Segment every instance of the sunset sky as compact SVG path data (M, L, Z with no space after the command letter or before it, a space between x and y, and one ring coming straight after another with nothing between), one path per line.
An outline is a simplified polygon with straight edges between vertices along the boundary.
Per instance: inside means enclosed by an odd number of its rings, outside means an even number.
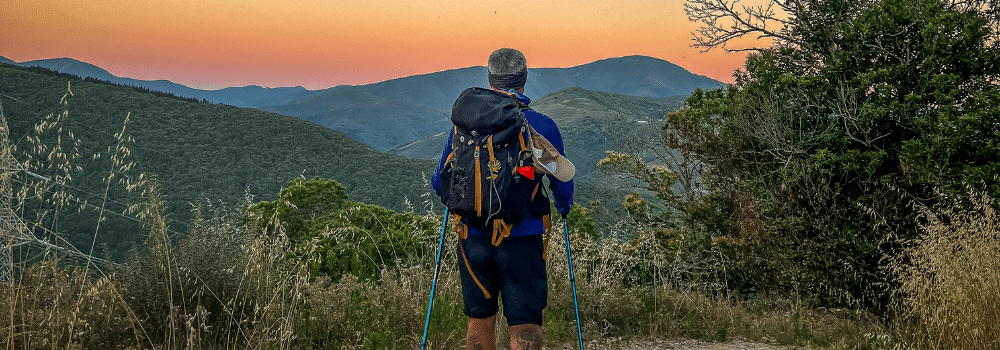
M198 88L213 89L231 86L259 85L268 87L295 86L318 89L344 84L368 84L393 78L485 64L488 54L499 47L514 47L525 53L530 67L570 67L614 56L643 55L666 59L695 73L731 83L733 71L742 65L745 56L716 49L703 53L689 46L698 24L687 20L682 0L479 1L445 0L432 1L244 0L0 0L0 56L19 62L48 58L69 57L102 67L117 76L148 80L165 79Z

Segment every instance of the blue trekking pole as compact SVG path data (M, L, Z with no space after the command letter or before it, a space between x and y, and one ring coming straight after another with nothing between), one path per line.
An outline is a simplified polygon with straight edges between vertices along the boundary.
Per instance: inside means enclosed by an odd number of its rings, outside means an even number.
M436 261L436 266L433 278L431 292L427 314L425 321L425 323L421 350L426 350L429 325L435 292L436 286L436 282L438 278L441 265L441 258L447 225L448 217L448 208L446 208L444 215L444 219L442 223L441 237L440 238Z
M570 280L572 288L574 305L579 343L579 349L584 350L584 346L581 327L575 282L569 237L567 221L564 215L563 220L564 233L565 235L566 248L569 270Z

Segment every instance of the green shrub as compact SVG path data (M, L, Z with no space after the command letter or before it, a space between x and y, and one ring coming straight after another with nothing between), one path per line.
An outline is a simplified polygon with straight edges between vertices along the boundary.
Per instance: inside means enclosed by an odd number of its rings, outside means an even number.
M294 243L298 250L291 257L303 256L307 259L313 276L329 275L336 282L343 274L348 273L365 280L378 278L384 267L396 268L405 262L420 261L425 264L433 261L430 241L436 240L441 219L431 214L422 217L412 213L397 213L384 207L350 201L343 186L333 180L325 180L317 177L309 180L294 179L281 191L277 200L256 203L249 208L247 221L270 228L273 232L278 228Z

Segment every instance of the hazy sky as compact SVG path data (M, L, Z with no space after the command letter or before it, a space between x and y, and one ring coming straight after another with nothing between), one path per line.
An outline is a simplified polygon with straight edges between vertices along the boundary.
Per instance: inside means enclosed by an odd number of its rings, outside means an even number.
M697 23L687 21L682 0L558 1L506 1L439 0L433 1L243 0L0 0L0 55L18 62L48 58L69 57L95 64L118 76L149 80L164 79L199 88L253 85L273 87L300 85L314 90L343 84L366 84L393 78L484 64L490 52L501 47L514 47L525 53L530 67L570 67L610 57L645 55L668 60L696 73L731 83L733 71L742 65L744 56L715 49L705 54L690 46Z

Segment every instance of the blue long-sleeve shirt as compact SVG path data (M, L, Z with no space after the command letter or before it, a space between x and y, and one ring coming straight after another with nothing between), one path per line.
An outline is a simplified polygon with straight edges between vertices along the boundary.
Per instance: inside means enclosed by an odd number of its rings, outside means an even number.
M548 140L564 157L566 156L560 131L553 120L547 116L534 110L526 109L524 113L526 121L540 134ZM569 213L573 203L574 185L573 180L563 182L548 174L551 198L554 202L556 209L560 214L565 215ZM524 217L518 225L514 226L511 230L510 236L520 236L539 235L545 233L541 217ZM441 173L444 169L445 161L451 152L451 148L453 133L449 129L449 136L438 165L432 176L431 181L434 190L439 191L441 184ZM518 98L522 104L528 105L531 101L528 97L514 90L507 90L517 94ZM470 226L469 233L475 235L489 235L493 233L484 231Z

